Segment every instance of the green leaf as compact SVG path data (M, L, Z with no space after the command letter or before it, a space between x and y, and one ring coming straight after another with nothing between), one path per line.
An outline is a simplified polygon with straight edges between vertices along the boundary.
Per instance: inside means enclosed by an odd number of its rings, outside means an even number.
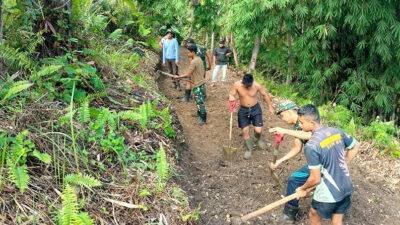
M102 185L102 183L98 180L97 179L92 177L89 175L79 173L77 174L69 174L64 177L64 182L69 185L74 185L83 186L89 189L93 188L94 187L98 187Z
M29 175L28 174L28 170L26 165L23 165L19 166L13 166L9 167L9 177L10 177L12 182L19 188L20 192L23 193L26 189L28 186L30 179Z
M28 81L19 81L14 83L13 83L8 89L2 100L4 103L7 99L8 100L16 95L21 92L27 89L33 85L33 84Z
M32 153L32 156L36 157L39 160L45 163L46 164L50 164L51 162L51 157L50 155L46 153L42 153L36 150L35 149Z
M61 65L51 65L49 66L45 66L41 68L38 72L34 73L31 77L32 80L37 81L43 77L54 73L60 70L63 66Z

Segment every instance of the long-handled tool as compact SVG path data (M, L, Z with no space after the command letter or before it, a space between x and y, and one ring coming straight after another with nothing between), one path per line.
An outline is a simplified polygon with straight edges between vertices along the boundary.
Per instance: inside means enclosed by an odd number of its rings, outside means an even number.
M256 217L266 213L277 207L282 205L292 200L296 199L300 197L300 193L297 192L293 194L285 197L279 200L265 206L257 210L240 217L232 217L232 224L236 225L240 225L240 224L249 220ZM311 190L315 188L310 188L308 191L313 191Z
M271 161L275 164L276 163L279 152L279 148L280 144L282 141L284 136L282 134L276 133L275 132L274 139L274 144L275 144L273 152L273 161ZM268 167L270 171L271 175L278 184L280 187L281 185L281 183L277 175L273 169L271 168L269 164L268 163Z
M229 101L230 120L229 127L229 144L228 146L224 146L224 152L228 154L229 155L236 151L237 150L236 148L232 146L232 136L233 118L233 113L238 105L236 101Z
M157 70L157 72L166 76L176 79L176 76L172 74L159 70Z

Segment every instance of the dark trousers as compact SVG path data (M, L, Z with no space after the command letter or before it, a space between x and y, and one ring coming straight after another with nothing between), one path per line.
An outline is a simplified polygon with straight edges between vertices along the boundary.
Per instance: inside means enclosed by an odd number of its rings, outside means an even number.
M178 75L178 67L176 63L176 60L174 59L166 59L166 68L167 72L174 75ZM179 86L179 79L174 79L172 78L175 85L175 86Z
M304 166L292 173L288 180L286 197L287 196L295 193L297 188L302 186L307 180L309 176L310 175L308 166L306 165ZM299 207L299 200L296 199L288 202L287 204L291 205L293 207Z

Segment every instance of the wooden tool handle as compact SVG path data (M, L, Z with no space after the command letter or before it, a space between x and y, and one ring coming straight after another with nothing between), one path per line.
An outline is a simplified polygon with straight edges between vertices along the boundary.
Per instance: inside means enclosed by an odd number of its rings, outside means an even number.
M245 215L241 217L241 219L244 223L245 222L251 219L267 212L277 207L286 203L299 197L299 193L295 192L297 193L295 193L272 203L264 207L252 212Z
M233 118L233 112L231 112L230 115L230 125L229 138L231 141L232 137L232 132Z
M169 73L163 72L165 71L158 70L158 72L169 77L175 78L175 75Z

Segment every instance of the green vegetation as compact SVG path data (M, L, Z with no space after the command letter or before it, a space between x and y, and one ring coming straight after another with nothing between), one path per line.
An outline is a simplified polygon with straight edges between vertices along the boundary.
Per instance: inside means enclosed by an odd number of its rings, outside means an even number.
M123 217L125 224L145 224L145 213L156 214L165 210L170 204L162 205L164 201L174 200L172 193L171 169L175 160L170 158L178 155L172 147L172 140L176 137L173 118L167 102L159 93L154 78L150 75L157 66L158 56L151 51L157 48L159 29L162 23L178 18L182 18L182 25L189 24L184 20L187 4L183 1L176 1L176 5L167 4L165 9L162 2L148 2L120 0L26 1L7 0L0 2L0 192L6 201L1 202L6 217L0 217L1 224L66 224L71 225L107 223L114 223L116 215L122 214L126 208L117 208L103 200L114 198L114 202L139 203L132 209L135 216ZM176 209L178 213L190 214L189 203L187 202ZM19 202L39 214L30 216L24 213ZM177 215L175 224L187 223ZM150 12L155 14L151 16L145 15ZM165 15L158 19L155 15ZM159 147L159 142L167 144Z
M318 1L274 0L261 1L243 0L230 0L224 1L204 0L195 5L194 24L199 33L197 39L210 40L212 31L216 38L227 38L229 42L234 38L242 69L252 70L252 63L257 62L256 72L258 80L265 84L274 95L294 100L299 104L312 103L318 104L327 123L340 127L351 133L363 138L372 138L381 151L397 156L399 149L397 128L400 124L400 66L400 46L399 42L400 20L397 3L393 1L377 0L365 2L340 0ZM378 136L369 134L371 130L379 129ZM383 141L377 137L386 136L388 141ZM385 129L386 125L394 129Z

